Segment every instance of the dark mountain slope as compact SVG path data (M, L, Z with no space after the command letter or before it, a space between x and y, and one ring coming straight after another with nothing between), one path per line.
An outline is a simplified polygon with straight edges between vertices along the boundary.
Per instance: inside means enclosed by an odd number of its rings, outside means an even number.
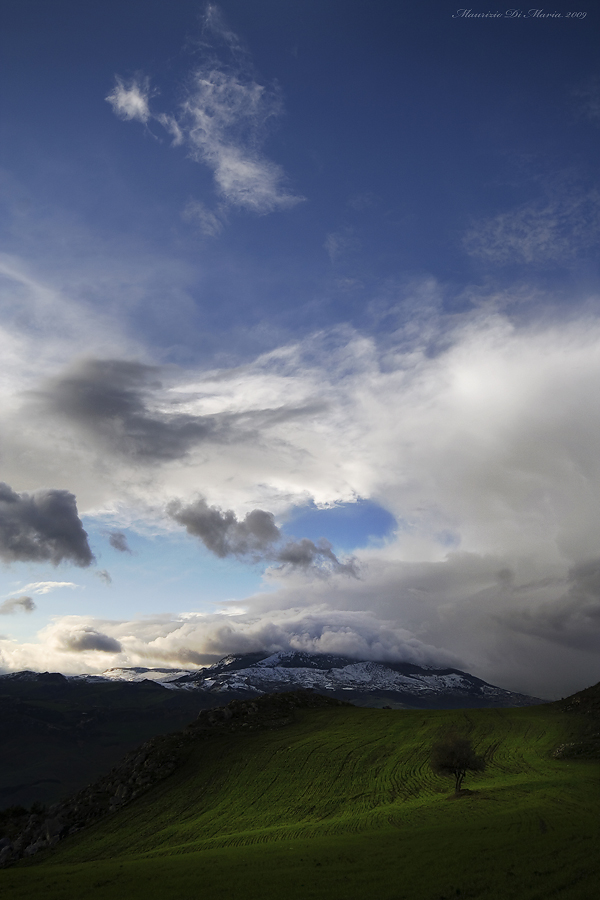
M129 750L155 735L180 729L195 717L202 706L202 696L170 691L153 682L128 683L103 681L89 683L68 678L56 673L18 673L0 677L0 808L17 804L29 806L34 802L51 803L72 793L104 773Z

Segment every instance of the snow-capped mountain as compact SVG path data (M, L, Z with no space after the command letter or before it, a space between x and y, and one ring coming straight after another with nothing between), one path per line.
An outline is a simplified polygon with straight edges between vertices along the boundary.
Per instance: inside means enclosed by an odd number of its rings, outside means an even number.
M199 691L210 705L221 705L233 698L300 689L310 689L364 706L405 708L500 707L531 705L543 701L494 686L472 675L453 668L437 668L406 663L359 661L344 657L296 652L279 652L274 654L256 653L226 657L214 665L193 672L171 669L109 669L100 677L107 680L132 681L152 680L171 690Z
M72 676L76 678L97 679L117 681L138 682L146 680L154 681L166 685L180 678L191 674L190 670L167 668L123 667L125 668L112 668L106 671L100 676L92 676L88 675Z

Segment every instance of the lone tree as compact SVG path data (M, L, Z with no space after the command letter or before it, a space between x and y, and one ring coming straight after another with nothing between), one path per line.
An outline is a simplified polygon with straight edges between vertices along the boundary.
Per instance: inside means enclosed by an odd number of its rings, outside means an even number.
M455 734L450 734L442 738L432 747L430 759L431 768L437 774L455 777L455 793L459 793L464 779L468 771L484 771L486 764L484 757L476 754L470 740L466 737Z

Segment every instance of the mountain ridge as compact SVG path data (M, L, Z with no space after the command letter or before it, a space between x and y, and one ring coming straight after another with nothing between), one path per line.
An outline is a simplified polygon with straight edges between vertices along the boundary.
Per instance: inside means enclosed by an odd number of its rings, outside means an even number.
M195 692L204 707L222 705L232 699L241 699L292 690L312 690L362 706L425 709L522 706L543 703L541 699L499 687L454 667L438 667L407 662L382 661L359 659L333 654L316 654L303 651L261 651L245 654L230 654L212 665L196 670L136 667L111 668L100 675L61 676L54 673L32 673L28 671L0 676L0 686L4 680L57 682L63 679L67 682L152 682L174 692Z
M363 706L391 706L397 708L456 708L488 706L521 706L542 703L541 699L503 689L454 667L438 667L407 662L364 660L333 654L315 654L302 651L280 651L273 653L264 651L249 654L229 655L211 666L162 682L170 690L199 690L212 696L229 694L241 697L301 689L309 689Z

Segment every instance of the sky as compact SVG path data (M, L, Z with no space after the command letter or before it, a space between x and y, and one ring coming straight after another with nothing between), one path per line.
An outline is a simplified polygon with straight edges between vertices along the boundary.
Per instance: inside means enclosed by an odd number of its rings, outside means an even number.
M546 10L458 7L447 0L177 0L4 0L0 18L0 669L100 673L114 666L202 667L232 653L297 649L464 669L500 686L554 700L600 679L600 103L599 12L591 5L576 16L561 3Z

